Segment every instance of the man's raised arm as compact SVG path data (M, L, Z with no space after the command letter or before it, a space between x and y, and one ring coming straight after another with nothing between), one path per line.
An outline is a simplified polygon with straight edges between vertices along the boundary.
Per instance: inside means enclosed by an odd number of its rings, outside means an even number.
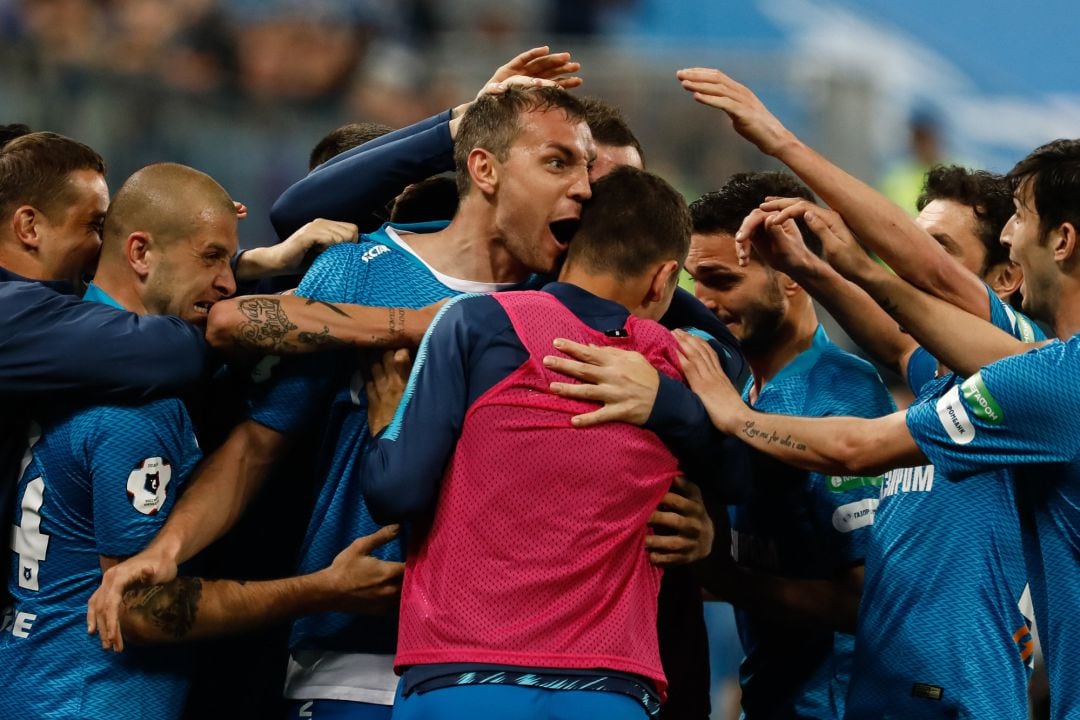
M832 208L838 212L855 234L899 275L924 290L984 319L989 319L986 290L980 279L968 271L931 236L912 221L903 210L875 190L844 171L809 147L782 125L750 90L718 70L702 68L679 70L677 76L683 87L700 103L723 110L731 118L735 130L765 153L784 163Z

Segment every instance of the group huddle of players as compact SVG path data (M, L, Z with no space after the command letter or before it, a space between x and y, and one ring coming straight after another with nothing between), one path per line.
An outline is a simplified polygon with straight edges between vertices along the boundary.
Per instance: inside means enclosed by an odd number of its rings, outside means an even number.
M289 718L436 718L707 717L702 596L732 603L745 656L739 676L746 718L1026 718L1037 621L1055 719L1080 712L1067 667L1080 600L1072 581L1080 561L1080 435L1070 431L1080 395L1071 379L1080 328L1080 141L1056 140L1036 149L1004 176L952 166L929 172L916 219L803 144L746 88L716 69L680 69L676 78L698 103L723 111L740 135L792 172L741 173L688 205L665 180L644 170L644 152L615 107L576 95L578 63L539 47L502 65L473 101L404 129L347 125L318 143L309 173L278 198L271 215L282 242L237 254L237 224L247 210L205 173L165 162L139 169L109 198L101 156L69 137L8 127L0 146L0 392L11 477L0 494L12 527L9 598L0 633L0 717L181 717L194 671L187 642L247 632L227 645L278 641ZM916 399L901 413L872 365L834 345L818 322L815 299L867 354L902 375ZM284 509L218 567L211 555L243 517L268 512L268 499ZM243 574L282 548L294 568ZM676 286L683 268L693 277L696 298ZM278 521L302 515L302 539ZM287 644L271 632L291 622Z

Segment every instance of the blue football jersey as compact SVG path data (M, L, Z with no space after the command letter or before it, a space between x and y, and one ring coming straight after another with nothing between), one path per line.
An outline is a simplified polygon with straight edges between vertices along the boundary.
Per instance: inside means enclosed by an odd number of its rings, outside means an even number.
M733 555L738 564L760 572L796 579L832 579L838 571L861 562L865 556L877 503L880 477L829 477L787 466L757 452L750 454L753 482L746 502L730 507ZM842 718L855 636L822 628L795 628L782 626L748 608L736 608L736 621L746 656L740 668L742 703L747 717ZM836 416L878 417L896 411L891 396L872 365L835 346L819 326L811 344L762 387L754 408L763 412L815 417Z
M322 360L307 358L283 358L264 397L259 400L250 417L286 433L323 414L327 424L317 471L322 483L301 552L299 573L310 573L328 566L336 555L356 539L379 529L368 512L355 471L369 447L364 380L366 363L357 361L357 353L338 354L332 369ZM321 301L351 303L374 306L419 308L465 292L489 292L506 289L508 285L465 282L436 273L408 248L397 232L432 232L448 225L444 222L409 225L387 225L354 244L340 244L328 249L317 259L300 284L296 294ZM289 644L292 649L393 654L396 644L396 620L386 617L367 617L342 613L322 613L295 621ZM398 539L377 549L373 555L382 559L404 561L404 552Z
M1027 685L1034 644L1029 630L1032 613L1020 541L1019 518L1010 474L1000 466L986 469L980 478L962 482L949 468L936 465L895 469L885 473L866 568L853 675L848 698L849 718L943 718L1026 717ZM909 383L920 390L918 402L932 402L962 380L953 374L936 378L937 360L920 348L925 361L921 376L909 367ZM1006 306L988 289L991 317L996 326L1027 341L1043 336L1038 328Z
M1080 433L1076 418L1080 416L1080 389L1075 380L1080 369L1080 335L991 365L937 397L925 397L907 411L907 424L917 444L938 469L961 481L957 487L1000 484L999 468L1011 466L1019 515L1023 555L1049 677L1053 718L1073 718L1080 712L1080 689L1073 660L1078 644L1076 620L1080 615ZM963 516L979 510L966 500L955 512ZM969 628L971 614L960 609L955 616ZM1002 677L986 675L982 682L1002 682ZM967 669L978 672L982 669L972 663ZM968 632L976 635L980 629L973 626Z
M1028 318L1000 300L989 286L984 283L989 300L990 320L994 325L1009 332L1024 342L1032 342L1046 340L1045 335L1039 327ZM938 360L925 349L919 346L909 359L907 370L907 379L909 387L916 396L921 394L925 385L937 376L939 365Z
M0 639L0 717L118 718L125 719L179 717L187 687L187 654L172 648L128 648L121 654L103 650L97 637L86 634L86 602L100 584L102 573L99 556L122 557L137 553L156 535L200 456L191 421L180 400L162 399L138 407L97 406L33 426L18 485L12 552L15 567L8 584L15 604L5 612Z

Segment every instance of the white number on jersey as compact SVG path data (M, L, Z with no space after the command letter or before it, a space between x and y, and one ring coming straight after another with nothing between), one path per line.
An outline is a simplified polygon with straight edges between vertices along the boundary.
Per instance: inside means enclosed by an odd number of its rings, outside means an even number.
M21 524L12 527L11 538L11 548L18 556L19 586L25 590L39 591L38 579L39 563L46 559L50 536L40 533L41 511L44 492L44 480L39 476L28 483L21 502L22 513ZM20 466L20 477L26 470L33 460L32 449L35 443L40 439L41 431L39 426L32 424L30 430L29 441Z

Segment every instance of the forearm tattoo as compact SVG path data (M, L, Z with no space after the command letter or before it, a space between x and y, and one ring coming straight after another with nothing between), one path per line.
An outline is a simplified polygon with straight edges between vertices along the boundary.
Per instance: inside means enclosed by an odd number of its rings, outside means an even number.
M346 312L334 304L314 299L308 299L306 303L307 306L318 304L328 308L328 309L337 314L344 317L350 317Z
M180 577L167 584L144 587L127 591L124 596L126 611L144 616L152 625L172 639L177 641L182 640L189 634L196 622L202 590L202 582L200 578Z
M289 332L297 329L296 325L291 323L281 304L280 300L264 298L250 298L239 301L239 310L246 319L238 328L239 338L243 343L252 348L273 353L290 351L295 348L286 339Z
M405 333L405 308L388 308L388 328L390 340L392 341L396 340Z
M239 310L246 319L239 327L239 337L246 346L269 353L284 353L296 351L298 346L290 341L290 334L300 328L289 319L280 300L264 298L250 298L239 301ZM296 343L324 349L346 345L347 342L333 335L325 323L319 332L302 331L293 336ZM338 315L348 318L349 314L332 304L317 300L309 299L305 305L319 304Z
M791 435L782 436L774 431L757 429L755 421L746 421L740 433L755 444L764 445L779 445L791 448L801 452L806 450L805 444L793 439Z
M331 334L328 327L324 325L322 331L317 333L311 332L300 332L298 335L299 342L305 344L327 349L347 345L347 343L339 338Z

